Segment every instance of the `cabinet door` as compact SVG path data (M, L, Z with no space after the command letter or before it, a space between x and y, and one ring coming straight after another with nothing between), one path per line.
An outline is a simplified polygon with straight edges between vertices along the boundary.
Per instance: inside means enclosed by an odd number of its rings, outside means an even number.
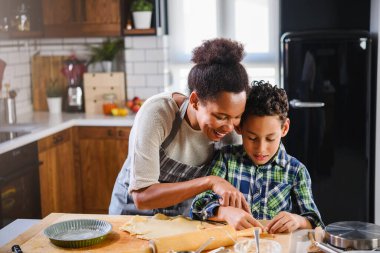
M129 136L129 128L101 127L79 127L79 145L81 166L82 189L83 211L86 213L108 213L108 209L114 184L119 171L125 159L128 146L128 137L118 137L117 134L121 131Z
M41 202L42 216L44 217L52 212L80 212L79 195L77 182L78 176L74 167L73 150L72 146L71 129L69 129L58 133L40 140L38 143L39 151L39 160L43 163L40 167L40 182Z
M77 0L73 1L65 0L43 0L43 13L45 37L73 37L96 36L116 36L121 34L120 23L120 17L119 0Z

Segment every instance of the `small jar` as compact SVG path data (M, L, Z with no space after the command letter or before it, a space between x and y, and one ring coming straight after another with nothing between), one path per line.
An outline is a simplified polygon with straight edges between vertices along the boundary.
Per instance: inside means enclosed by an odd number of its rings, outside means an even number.
M112 110L113 108L117 108L116 99L116 94L113 93L103 94L103 113L106 115L112 115Z

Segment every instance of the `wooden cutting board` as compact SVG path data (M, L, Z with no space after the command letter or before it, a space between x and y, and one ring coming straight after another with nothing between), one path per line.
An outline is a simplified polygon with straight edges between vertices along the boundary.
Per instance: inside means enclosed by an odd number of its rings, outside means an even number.
M0 252L7 252L11 253L11 246L17 243L25 253L44 252L54 253L59 252L103 252L144 253L150 253L148 245L148 241L142 240L129 235L130 234L121 230L118 228L134 216L110 215L73 214L53 213L46 217L38 224L37 224L0 249ZM72 219L98 219L110 222L113 226L112 231L102 243L89 247L74 249L66 249L57 247L50 243L49 239L43 234L43 230L51 224ZM275 240L281 244L283 249L283 253L289 253L289 249L291 234L277 234Z
M63 66L64 60L68 58L68 56L43 56L35 55L32 59L31 69L32 81L33 108L36 111L48 111L46 93L46 88L51 81L57 79L57 84L61 86L65 89L67 85L67 80L61 72Z

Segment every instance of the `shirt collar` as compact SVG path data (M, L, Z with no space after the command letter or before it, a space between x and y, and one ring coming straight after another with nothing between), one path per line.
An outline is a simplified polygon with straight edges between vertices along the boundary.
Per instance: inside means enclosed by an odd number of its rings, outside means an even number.
M281 141L278 149L275 155L264 165L257 166L259 167L266 167L274 163L282 167L286 167L286 166L290 159L289 155L286 152L284 145L283 145ZM250 162L251 160L250 158L244 149L243 145L241 145L243 153L243 157L244 155ZM258 165L254 165L256 166Z

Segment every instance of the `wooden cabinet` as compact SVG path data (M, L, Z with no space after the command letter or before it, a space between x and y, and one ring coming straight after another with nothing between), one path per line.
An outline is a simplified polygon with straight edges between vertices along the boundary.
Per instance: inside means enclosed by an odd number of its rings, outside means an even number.
M40 175L40 184L41 202L42 216L44 217L52 212L81 212L81 208L79 180L80 177L79 170L75 169L75 164L72 139L73 139L73 129L68 129L42 139L38 141L39 159L41 163L39 171Z
M120 16L120 0L77 0L73 1L65 0L42 0L43 18L43 25L45 37L80 37L103 36L117 36L121 35Z
M128 143L130 127L78 127L78 147L80 158L80 164L83 211L85 213L108 213L108 209L114 184L117 176L128 154Z

